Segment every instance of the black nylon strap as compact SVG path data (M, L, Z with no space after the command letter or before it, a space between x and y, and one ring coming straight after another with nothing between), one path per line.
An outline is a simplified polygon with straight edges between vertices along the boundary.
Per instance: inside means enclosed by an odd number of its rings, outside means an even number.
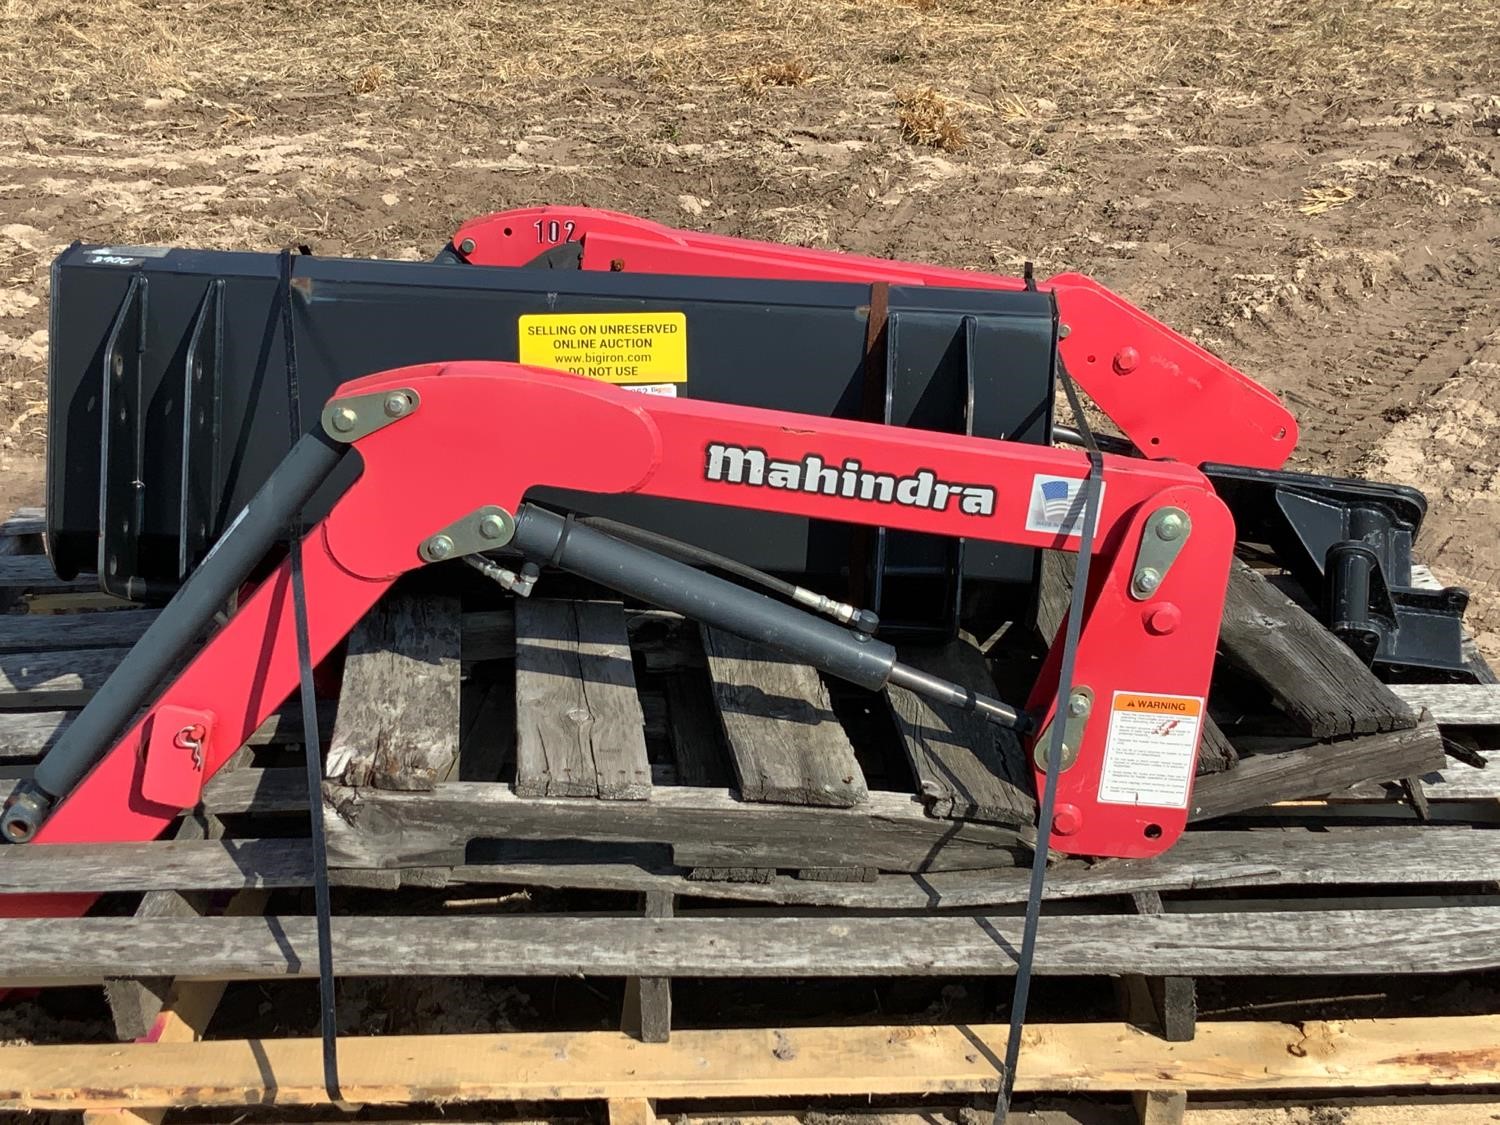
M323 1071L326 1092L332 1102L342 1102L338 1075L336 1010L331 941L331 904L327 867L321 788L322 757L313 674L302 553L305 522L299 510L290 529L290 570L299 674L315 900ZM300 392L294 333L294 315L291 283L292 257L289 251L282 251L280 265L290 441L294 446L302 435Z
M1083 522L1060 664L1056 704L1047 753L1047 770L1038 816L1038 840L1033 860L1005 1054L993 1120L995 1125L1005 1125L1012 1099L1029 994L1046 871L1048 849L1065 733L1063 718L1072 687L1085 595L1089 574L1104 463L1071 378L1059 354L1057 361L1059 378L1089 458L1090 468L1085 481Z

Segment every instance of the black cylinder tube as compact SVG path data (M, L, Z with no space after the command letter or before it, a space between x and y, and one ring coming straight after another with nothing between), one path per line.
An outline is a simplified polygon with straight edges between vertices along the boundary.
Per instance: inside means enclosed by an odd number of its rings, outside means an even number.
M65 795L94 766L133 715L163 686L163 679L261 560L318 487L325 482L349 446L334 442L319 431L302 436L204 559L35 769L33 783L52 799Z
M519 510L511 545L538 563L551 564L635 598L764 645L792 659L807 663L872 691L884 686L897 659L894 647L685 564L528 503Z

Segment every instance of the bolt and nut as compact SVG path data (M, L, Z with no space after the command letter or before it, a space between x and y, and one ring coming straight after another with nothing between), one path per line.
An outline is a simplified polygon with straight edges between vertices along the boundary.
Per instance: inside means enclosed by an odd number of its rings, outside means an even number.
M440 560L447 557L453 549L454 545L453 539L444 533L432 537L427 544L427 555L434 560Z
M459 248L460 252L466 255L471 254L475 248L475 242L470 238L466 238L461 241Z
M1158 538L1164 541L1172 542L1182 538L1187 528L1187 524L1184 516L1176 512L1169 512L1159 518L1156 525L1156 533Z
M1143 593L1150 593L1156 590L1161 583L1162 575L1155 567L1143 567L1134 574L1133 584L1136 589Z
M410 396L404 392L397 391L387 395L383 403L383 408L386 415L391 418L399 418L408 412L412 404Z
M506 531L506 521L498 514L492 513L485 516L480 520L478 529L481 536L486 539L497 540L503 537Z

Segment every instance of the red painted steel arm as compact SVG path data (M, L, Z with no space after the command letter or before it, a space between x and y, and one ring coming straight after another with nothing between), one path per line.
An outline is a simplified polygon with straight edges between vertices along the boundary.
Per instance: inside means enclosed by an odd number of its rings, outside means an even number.
M642 396L566 374L502 363L470 361L397 369L345 384L334 398L404 389L415 394L416 409L354 442L364 471L305 541L304 557L313 658L326 656L399 576L422 565L418 545L485 506L497 505L514 514L533 487L648 495L1039 547L1076 549L1078 537L1034 529L1037 475L1082 480L1088 460L1077 452L697 401ZM1184 827L1196 739L1178 765L1181 799L1165 805L1099 799L1112 693L1205 699L1235 532L1228 512L1203 476L1186 465L1107 457L1096 545L1096 578L1088 592L1075 675L1099 700L1073 766L1061 777L1054 847L1084 854L1142 856L1165 850ZM153 752L152 723L168 707L210 715L202 774L209 777L295 689L298 669L285 564L261 585L44 823L34 843L146 840L158 836L181 810L141 795L143 770ZM1150 514L1170 505L1185 514L1192 528L1170 570L1150 597L1136 597L1127 589ZM86 908L89 896L63 896L40 908L36 897L0 898L0 915L70 912ZM1044 725L1052 717L1056 646L1028 706Z
M1055 293L1061 321L1069 330L1058 346L1071 374L1146 457L1178 460L1195 465L1210 461L1280 469L1296 445L1298 428L1293 416L1270 391L1088 277L1071 273L1057 275L1037 287ZM623 213L575 207L537 207L490 214L466 222L453 236L451 247L473 265L522 266L541 252L568 242L581 243L581 268L685 275L814 280L1020 290L1025 284L1018 278L679 230Z

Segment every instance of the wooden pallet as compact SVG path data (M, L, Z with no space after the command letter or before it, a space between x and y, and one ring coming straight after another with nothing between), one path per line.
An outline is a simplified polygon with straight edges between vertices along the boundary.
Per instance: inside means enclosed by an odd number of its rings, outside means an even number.
M347 1040L346 1096L368 1102L461 1098L606 1097L625 1111L641 1099L984 1091L993 1088L1000 1030L982 1027L869 1027L682 1032L672 1028L673 979L986 979L1014 973L1033 816L1018 747L992 730L908 697L857 694L669 616L598 602L529 602L519 610L408 590L382 602L351 638L340 699L319 714L328 748L327 831L338 901L333 954L341 977L625 977L628 1034ZM1500 832L1500 773L1443 758L1444 737L1483 746L1500 714L1500 687L1419 685L1378 694L1365 710L1287 704L1272 725L1225 724L1227 752L1203 764L1193 828L1155 861L1054 862L1036 971L1118 986L1120 1010L1137 1029L1098 1024L1033 1027L1020 1087L1138 1091L1148 1120L1171 1121L1187 1091L1485 1083L1489 1069L1452 1060L1487 1057L1500 1027L1459 1017L1312 1025L1197 1023L1194 979L1481 971L1500 967ZM161 842L0 850L0 893L131 892L144 896L133 915L0 922L4 986L105 985L120 1036L154 1041L125 1049L0 1048L0 1105L43 1109L73 1089L72 1107L129 1107L134 1114L184 1104L310 1104L320 1100L315 1047L300 1040L196 1044L227 981L308 978L316 962L312 922L298 894L312 880L297 716L274 717L208 786L202 805ZM0 615L0 772L21 778L155 615L95 600L83 611ZM995 671L971 645L914 656L976 686ZM475 912L449 904L498 901L514 886L551 896L548 913ZM21 585L11 599L47 611L58 593ZM1231 780L1255 797L1228 798Z

